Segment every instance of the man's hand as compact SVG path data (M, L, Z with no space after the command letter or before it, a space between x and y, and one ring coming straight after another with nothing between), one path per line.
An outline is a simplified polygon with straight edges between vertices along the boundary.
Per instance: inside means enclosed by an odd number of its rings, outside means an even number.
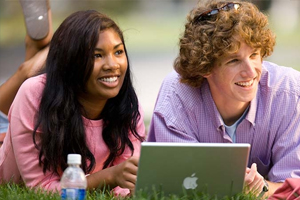
M256 163L253 163L251 166L251 168L247 168L244 182L246 194L247 193L251 192L258 196L262 191L265 183L264 182L264 178L257 172L257 168Z

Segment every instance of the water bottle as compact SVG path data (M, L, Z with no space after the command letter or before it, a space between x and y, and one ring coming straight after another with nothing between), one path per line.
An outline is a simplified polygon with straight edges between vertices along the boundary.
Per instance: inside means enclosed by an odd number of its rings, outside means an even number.
M83 171L80 167L81 161L81 155L79 154L68 154L67 160L68 166L65 170L62 176L61 181L61 190L62 188L61 195L61 199L64 200L84 200L85 198L87 183L86 177Z

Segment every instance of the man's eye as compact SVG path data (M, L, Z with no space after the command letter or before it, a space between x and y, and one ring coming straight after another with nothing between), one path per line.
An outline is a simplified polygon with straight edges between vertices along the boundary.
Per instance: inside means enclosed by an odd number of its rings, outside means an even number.
M254 53L250 55L252 56L250 57L254 57L260 54L257 53Z
M228 61L227 64L234 63L238 61L238 59L235 59Z

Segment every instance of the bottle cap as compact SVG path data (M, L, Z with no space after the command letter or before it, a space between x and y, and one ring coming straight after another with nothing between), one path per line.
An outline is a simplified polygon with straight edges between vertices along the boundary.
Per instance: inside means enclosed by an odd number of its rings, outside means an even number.
M67 161L68 164L81 164L81 155L79 154L68 154Z

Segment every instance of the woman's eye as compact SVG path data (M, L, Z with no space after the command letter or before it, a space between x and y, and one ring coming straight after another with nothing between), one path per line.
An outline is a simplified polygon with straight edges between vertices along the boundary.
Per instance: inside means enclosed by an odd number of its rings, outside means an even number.
M97 58L101 58L103 56L100 54L94 54L94 57Z
M116 55L119 55L123 53L125 51L121 50L117 50L119 51L116 51Z

